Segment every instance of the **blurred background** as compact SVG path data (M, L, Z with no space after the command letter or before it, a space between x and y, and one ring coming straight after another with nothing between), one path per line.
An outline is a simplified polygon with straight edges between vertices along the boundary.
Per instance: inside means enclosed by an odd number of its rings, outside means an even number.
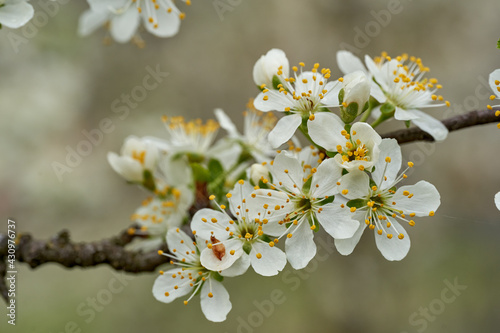
M444 86L442 93L453 107L428 109L431 114L440 119L475 109L485 109L490 91L486 83L490 72L500 67L500 50L495 48L500 32L500 1L434 0L423 1L339 0L237 0L193 1L193 6L178 5L187 15L177 36L163 40L140 31L147 45L142 50L132 44L103 44L108 33L103 29L84 39L76 35L78 17L89 6L82 0L59 5L58 12L28 30L0 30L0 156L0 209L5 233L7 216L16 220L18 230L45 239L66 227L75 241L92 241L111 236L130 225L129 218L146 194L124 182L106 162L107 151L118 151L128 135L165 135L161 115L182 115L188 118L213 118L213 108L221 107L239 124L248 99L258 95L251 76L255 61L273 47L284 49L292 65L304 60L308 67L316 62L331 68L334 77L340 76L335 57L337 51L344 48L360 56L378 56L382 50L394 56L405 52L420 57ZM500 213L493 204L493 195L500 190L498 146L500 131L492 124L451 133L446 142L435 144L412 143L404 146L404 158L413 160L417 166L407 181L410 185L424 179L437 186L443 201L435 217L420 219L409 232L413 243L409 255L401 262L387 262L377 250L372 235L367 232L352 255L346 258L337 253L323 233L318 258L306 269L296 273L288 267L281 275L269 279L251 273L224 281L234 306L226 321L218 325L205 320L197 300L185 307L180 300L170 305L157 302L150 293L156 274L127 275L122 291L110 294L109 285L117 273L105 266L86 269L66 269L50 263L33 270L18 262L17 326L7 325L5 314L0 322L0 331L37 332L209 332L302 332L306 331L360 333L365 332L497 332L500 311L499 264ZM67 153L85 139L83 132L98 128L103 118L110 118L114 127L69 171L57 176L53 169L53 162L65 163ZM126 115L113 112L112 103L142 84L145 74L157 67L170 74ZM403 127L402 123L388 123L380 127L381 133ZM32 3L41 12L43 1ZM93 298L99 301L94 309L89 305Z

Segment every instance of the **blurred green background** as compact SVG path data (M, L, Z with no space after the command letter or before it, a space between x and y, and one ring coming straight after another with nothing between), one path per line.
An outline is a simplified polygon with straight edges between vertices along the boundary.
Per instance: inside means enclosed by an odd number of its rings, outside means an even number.
M106 34L104 28L85 39L76 35L78 16L89 6L82 0L60 5L57 13L44 22L40 16L36 31L1 29L0 34L0 156L0 206L4 233L7 216L16 219L18 231L29 232L39 238L47 238L66 227L75 241L90 241L108 237L129 226L130 216L147 194L126 184L107 164L107 151L119 151L125 136L164 135L161 114L212 119L214 107L223 108L238 124L248 99L258 94L252 79L252 67L256 60L274 46L285 50L292 65L304 60L308 67L317 62L332 69L334 76L339 76L335 55L340 48L374 56L385 50L392 56L406 52L419 57L444 86L443 94L453 107L429 109L439 119L473 109L485 109L491 92L484 85L489 73L500 66L500 51L495 48L500 32L500 1L439 0L390 2L377 0L349 1L246 0L194 1L192 7L178 6L188 14L177 36L163 40L141 32L147 46L142 50L131 44L102 45ZM446 143L404 145L404 156L418 165L408 180L409 185L423 179L435 184L442 196L442 204L435 217L420 219L409 232L413 243L409 254L402 262L387 262L376 249L372 235L367 232L351 257L343 257L329 247L320 249L320 257L303 271L294 273L289 267L278 277L265 278L252 273L225 281L234 307L224 323L216 324L206 321L196 300L186 307L180 300L170 305L157 302L151 294L155 273L131 275L122 291L111 295L108 285L115 275L108 267L66 269L51 263L33 270L18 262L17 326L7 325L5 314L0 321L1 332L195 332L307 332L498 332L500 308L500 268L499 255L500 213L493 204L493 195L500 190L498 146L500 132L493 124L451 133ZM74 149L83 138L82 131L96 129L103 118L111 118L115 127L71 173L64 174L60 182L51 167L53 161L64 162L67 146ZM158 66L170 75L122 120L110 109L113 101L142 83L148 67ZM453 294L444 289L455 282L468 287ZM381 125L381 132L404 127L399 122ZM87 302L94 297L101 300L98 310L90 311ZM232 9L219 14L214 6L222 2ZM399 12L383 17L377 14L390 7ZM36 10L43 11L42 2L33 2ZM12 38L21 43L13 48Z

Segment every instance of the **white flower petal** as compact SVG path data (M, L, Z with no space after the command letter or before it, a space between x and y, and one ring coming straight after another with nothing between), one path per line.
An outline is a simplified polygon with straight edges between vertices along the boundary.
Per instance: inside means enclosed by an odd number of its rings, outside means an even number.
M428 133L437 141L441 141L445 140L449 132L445 125L440 121L425 113L421 111L417 110L413 110L413 113L417 115L419 118L411 120L414 124L424 131Z
M342 169L334 159L326 159L317 167L317 172L313 174L311 182L311 188L310 192L311 196L318 198L335 195L338 192L336 183L338 182L342 175Z
M267 243L257 242L252 245L252 249L249 256L250 256L251 264L256 273L265 276L272 276L277 275L281 271L282 271L286 264L286 256L284 252L277 247L272 247ZM260 253L260 259L257 257Z
M429 216L429 212L435 212L440 205L440 195L435 186L425 181L421 181L413 185L400 187L392 198L391 200L397 204L393 205L397 209L402 210L405 214L414 213L418 216ZM404 194L405 191L409 191L410 195L406 196Z
M192 219L191 228L196 235L196 236L201 238L205 240L210 240L212 235L216 238L221 241L228 239L230 233L224 229L230 226L230 219L228 215L223 213L222 212L207 208L204 208L196 212Z
M201 252L200 257L200 261L203 266L209 270L216 271L222 271L230 267L243 255L245 255L242 248L242 242L236 239L233 239L222 242L225 248L225 252L224 256L220 259L215 255L213 249L209 249L208 247ZM230 253L234 250L234 254Z
M395 139L383 139L380 145L380 152L379 159L372 174L373 179L377 185L382 189L390 188L396 179L402 163L402 156L400 147ZM389 164L385 161L387 157L391 158ZM383 181L382 180L383 175L385 177Z
M247 254L242 254L230 267L224 270L220 273L222 276L229 277L233 277L241 275L245 273L250 265L250 258Z
M296 114L291 115L287 115L281 118L277 123L273 130L269 134L268 138L269 142L273 148L276 148L287 142L294 134L296 130L300 125L302 121L301 115Z
M285 250L288 261L294 269L301 269L305 267L316 254L317 249L313 239L313 232L310 228L309 222L304 218L303 218L298 222L298 226L293 230L292 237L286 239Z
M232 307L227 290L225 288L221 283L211 278L210 277L203 285L201 289L200 300L201 298L201 307L202 311L207 319L214 322L221 322L225 320L228 314ZM209 297L209 293L211 293L212 297Z
M214 113L215 113L217 120L222 128L226 130L228 132L229 136L233 138L237 138L241 137L241 136L236 127L232 121L222 109L215 109Z
M357 122L352 125L351 130L351 136L353 141L357 141L359 139L362 143L366 144L372 139L375 145L379 145L382 141L381 137L369 124L362 122Z
M196 247L193 243L193 241L188 235L178 228L173 228L168 230L166 238L167 244L169 251L181 259L184 258L189 262L193 262L197 258L196 251Z
M337 63L339 68L344 74L348 74L357 71L362 71L367 74L369 73L359 58L349 51L342 50L337 52L336 59L337 57Z
M4 25L7 27L14 29L20 28L20 27L25 25L34 15L34 10L32 6L26 2L20 1L16 3L5 3L3 7L0 8L0 24Z
M335 239L335 245L337 249L338 252L343 255L347 255L351 254L358 243L367 225L363 222L364 223L360 223L359 227L351 238L343 239Z
M258 217L262 221L267 218L268 222L269 223L263 224L263 231L267 234L273 236L280 236L284 231L284 226L277 223L275 223L285 219L285 218L294 208L292 203L290 202L287 194L280 191L259 189L253 192L250 199L247 202L247 208L249 211L249 218L253 220Z
M301 165L297 158L284 152L279 153L275 159L272 167L273 181L276 183L281 182L283 187L284 187L291 192L298 193L302 189L304 181L303 180L304 173Z
M273 48L266 53L266 55L262 55L259 59L255 64L253 68L253 78L256 85L260 87L262 84L266 84L269 89L273 89L272 80L274 75L277 75L278 70L281 66L284 77L289 77L289 63L287 58L285 52L280 49Z
M112 168L119 174L127 180L133 182L137 182L141 183L143 180L143 170L142 166L138 161L131 158L127 156L120 156L113 152L109 152L107 156L108 161Z
M498 210L499 209L500 211L500 192L498 192L495 196L494 198L495 204Z
M158 301L166 303L170 303L177 298L181 297L189 293L192 289L189 283L190 280L187 278L181 279L182 274L183 276L182 268L176 268L164 272L164 273L158 276L154 283L152 291L154 296ZM176 290L175 286L179 286ZM168 296L165 294L168 293Z
M81 36L87 36L89 35L99 28L102 27L109 18L109 13L105 12L96 12L91 10L87 10L81 15L79 19L78 30L78 34Z
M114 40L120 43L126 43L130 41L137 30L140 21L139 14L135 6L131 6L122 14L118 15L114 15L111 21L110 32Z
M168 11L167 8L176 8L174 4L169 0L162 0L166 2L166 7L162 5L162 2L160 2L160 10L155 10L156 20L153 24L149 22L150 17L148 15L147 11L143 11L142 14L143 24L148 31L152 34L158 37L169 37L173 36L178 33L180 27L181 21L179 14L176 10ZM131 7L137 12L136 6L129 6ZM154 26L156 22L157 26Z
M381 235L375 232L374 234L377 247L385 258L390 261L397 261L401 260L406 256L409 251L411 243L408 235L404 228L396 221L392 220L391 222L394 228L399 232L404 235L404 239L399 239L398 235L394 235L390 240L385 233ZM386 230L392 233L392 228L391 230Z
M345 206L342 208L339 203L334 202L325 205L321 207L322 209L321 213L316 213L316 217L321 225L329 235L336 239L344 239L351 238L358 229L360 224L357 220L353 219L354 214L350 211L349 207Z
M312 121L308 121L308 133L313 141L315 143L329 151L336 151L336 146L345 144L345 137L340 134L344 129L343 123L337 115L329 112L319 112L315 114L315 119Z
M358 171L353 171L343 176L340 180L340 184L338 189L341 194L350 200L355 199L365 198L370 194L369 179L368 175L364 172Z
M387 100L387 98L382 90L379 85L378 85L374 82L372 82L371 85L371 94L378 102L382 104L386 102Z
M293 102L289 99L282 93L272 90L270 90L266 93L260 93L254 100L254 107L258 110L265 112L272 111L278 111L282 112L288 107L293 108ZM263 100L265 96L267 96L267 100Z
M405 110L397 106L396 107L394 117L395 119L405 121L410 120L414 120L419 118L420 117L416 114L415 113L416 110Z

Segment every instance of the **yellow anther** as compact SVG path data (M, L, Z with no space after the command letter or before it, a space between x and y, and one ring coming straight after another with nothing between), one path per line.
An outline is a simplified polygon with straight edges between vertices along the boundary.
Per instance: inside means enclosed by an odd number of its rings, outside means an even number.
M393 235L391 234L387 234L387 237L388 239L392 239Z
M377 191L378 187L377 189L377 186L373 186L371 187L372 191Z
M407 196L411 193L408 191L403 191L403 195L406 196Z
M404 235L400 233L398 236L399 239L403 239L404 237Z
M315 115L314 114L310 114L309 119L311 121L313 121L315 119Z
M292 236L292 235L290 232L288 235L287 233L287 238L291 238Z
M227 193L226 196L227 198L231 198L232 196L232 194L231 193Z
M164 252L162 250L158 250L158 254L161 255L163 255Z
M435 212L434 211L430 211L429 214L429 216L434 216L435 214Z
M310 228L311 230L315 230L316 228L315 224L314 226L313 224Z
M408 165L411 169L414 165L414 163L410 161L409 163L408 161Z
M214 200L215 199L215 195L210 195L209 198L209 200Z
M262 254L261 253L257 253L256 256L259 260L260 259L262 258Z
M378 232L377 233L380 235L384 234L382 233L384 232L380 229L376 231Z
M391 162L391 158L390 157L386 157L385 160L388 164L389 163Z
M274 247L275 244L272 240L270 243L269 241L269 246L272 247Z
M342 194L344 195L348 194L349 190L348 189L344 189L343 191L342 189Z
M356 210L356 207L351 207L350 210L353 214Z
M365 169L363 165L361 165L357 168L361 171L365 171L363 170Z

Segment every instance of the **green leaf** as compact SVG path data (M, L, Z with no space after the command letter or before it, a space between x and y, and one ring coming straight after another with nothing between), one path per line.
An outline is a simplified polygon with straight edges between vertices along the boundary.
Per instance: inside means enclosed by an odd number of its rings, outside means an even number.
M362 207L366 206L366 200L362 199L354 199L349 201L348 201L346 205L349 207L361 208Z
M215 159L210 159L208 163L208 170L210 173L210 177L212 181L217 179L220 176L224 174L224 169L222 165L219 160Z
M251 251L252 247L252 245L247 241L245 241L242 248L243 248L244 252L249 255Z
M280 86L281 82L281 81L277 75L273 75L272 82L273 88L276 90L280 89L278 87L279 84Z
M411 124L411 121L410 120L406 120L405 123L406 127L409 128L410 128Z

